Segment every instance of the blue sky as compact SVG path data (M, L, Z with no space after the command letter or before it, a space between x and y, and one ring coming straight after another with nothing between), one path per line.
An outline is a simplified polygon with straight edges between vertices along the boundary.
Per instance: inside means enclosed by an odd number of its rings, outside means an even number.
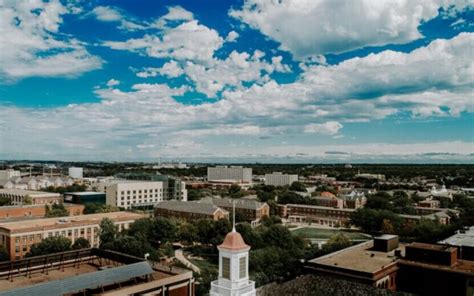
M474 162L474 53L474 9L471 1L328 1L152 1L0 1L0 159L26 159L155 161L159 158L197 161L346 162Z

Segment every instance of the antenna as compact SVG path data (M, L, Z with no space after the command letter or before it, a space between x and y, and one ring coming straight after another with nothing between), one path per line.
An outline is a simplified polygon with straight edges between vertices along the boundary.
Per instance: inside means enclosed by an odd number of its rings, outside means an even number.
M235 223L235 200L232 201L233 205L233 227L232 232L236 232Z

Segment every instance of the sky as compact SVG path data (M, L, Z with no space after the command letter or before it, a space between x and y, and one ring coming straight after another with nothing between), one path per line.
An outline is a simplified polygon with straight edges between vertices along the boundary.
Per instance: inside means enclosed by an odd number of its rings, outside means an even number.
M460 0L363 0L355 1L333 0L258 0L226 1L222 0L156 1L152 0L68 1L0 0L0 159L95 161L154 161L163 160L241 162L291 162L474 163L474 1Z

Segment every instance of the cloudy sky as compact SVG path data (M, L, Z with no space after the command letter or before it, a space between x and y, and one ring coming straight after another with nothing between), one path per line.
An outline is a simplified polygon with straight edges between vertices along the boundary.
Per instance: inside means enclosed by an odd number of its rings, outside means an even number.
M178 159L199 161L344 162L474 162L474 5L472 0L374 1L313 0L177 1L56 1L0 0L0 159L25 159L149 161Z

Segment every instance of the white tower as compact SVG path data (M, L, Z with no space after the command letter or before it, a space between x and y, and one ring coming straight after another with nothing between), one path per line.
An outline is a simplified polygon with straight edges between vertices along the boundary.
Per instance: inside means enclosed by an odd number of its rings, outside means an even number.
M249 261L249 254L250 246L246 245L242 237L235 229L235 205L234 203L233 214L233 230L227 234L222 244L218 246L219 254L219 275L217 280L212 282L211 285L210 296L255 296L256 294L254 281L249 280L249 273L248 269Z

